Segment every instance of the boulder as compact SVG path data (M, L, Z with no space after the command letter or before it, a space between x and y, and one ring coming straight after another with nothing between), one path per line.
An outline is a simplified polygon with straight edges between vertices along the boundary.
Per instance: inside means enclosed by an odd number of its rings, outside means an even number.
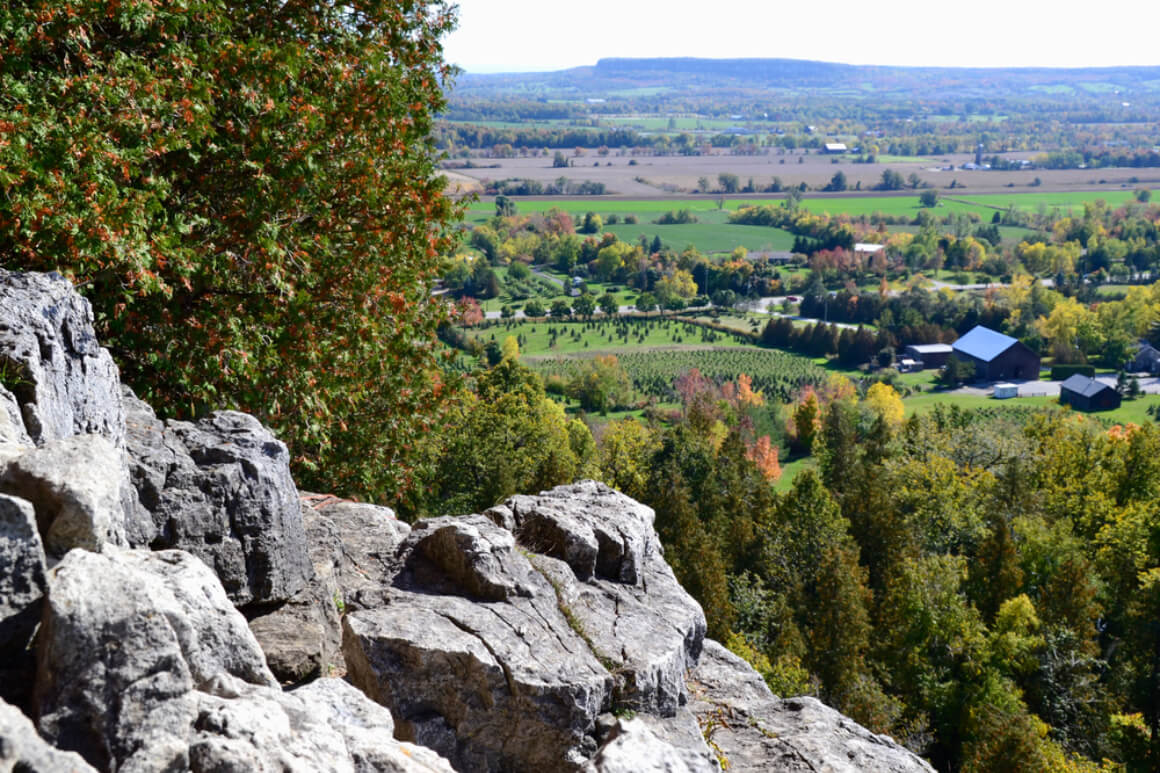
M663 561L651 524L652 511L601 485L589 482L515 499L482 515L421 521L381 568L396 572L377 607L346 614L343 645L349 679L395 714L397 737L435 748L461 770L578 769L597 751L597 717L611 709L634 709L673 715L685 700L684 671L695 663L706 625L700 607L682 590Z
M285 602L305 587L311 571L297 491L290 474L288 449L251 416L231 411L216 412L197 422L159 421L150 407L126 391L127 437L131 475L143 508L150 514L157 533L151 545L158 549L180 549L195 554L213 568L236 606Z
M398 520L389 508L363 503L338 502L319 507L318 514L331 525L338 549L334 564L335 581L341 592L346 611L374 608L383 605L387 590L401 567L399 549L411 532L411 527L406 523Z
M48 744L38 735L31 721L16 708L0 700L0 772L9 773L98 773L84 759L75 753L59 751Z
M36 524L34 510L29 502L0 494L0 699L23 705L28 702L35 669L35 664L30 648L31 639L41 614L42 600L46 587L46 558Z
M102 555L74 549L50 572L49 587L38 644L35 698L41 733L58 747L78 752L95 767L152 770L182 763L199 704L193 692L224 672L251 684L277 686L242 616L235 611L213 573L192 555L178 551L149 552L108 550Z
M677 748L657 737L641 719L617 720L594 757L584 767L585 773L716 773L719 769L717 765L708 755Z
M397 724L396 737L432 748L449 758L457 769L471 771L573 769L595 750L594 729L596 717L609 707L613 681L581 635L572 629L559 610L554 591L543 577L530 587L531 595L498 603L476 602L467 598L396 589L384 608L349 613L344 619L344 655L350 680L373 698L391 709Z
M0 270L0 385L16 399L23 433L38 445L80 434L98 434L108 439L116 449L124 448L124 417L120 394L119 373L108 352L99 346L93 330L93 316L90 304L59 274L19 273Z
M0 491L32 502L47 552L58 557L75 547L98 552L105 543L121 546L147 544L153 533L152 521L140 516L123 455L105 436L88 434L53 440L0 463Z
M125 771L189 770L198 772L256 770L336 771L451 771L449 764L434 752L394 741L391 714L346 683L325 678L289 694L279 689L241 615L232 605L213 573L192 555L178 551L150 552L110 550L102 554L73 550L52 570L38 654L37 703L41 733L58 747L78 752L97 769Z
M510 518L511 528L521 543L528 549L566 561L579 579L586 580L594 576L627 584L640 582L644 563L650 556L661 553L653 528L655 514L651 509L598 482L588 480L552 489L537 496L516 495L499 507L488 511L488 516L503 524Z
M411 557L418 573L428 566L435 571L415 580L425 587L446 584L446 591L485 601L502 602L514 596L532 596L531 578L535 570L515 549L515 539L512 533L495 525L484 516L474 515L463 517L444 517L416 523L404 549Z
M857 773L870 770L894 773L932 773L933 767L888 737L875 734L814 698L807 697L779 699L772 694L761 677L743 660L712 640L706 640L700 662L690 676L689 687L693 699L689 707L700 723L705 735L731 772L780 770L792 772L826 770L835 773Z
M188 746L188 765L192 771L250 771L254 770L325 771L381 771L385 773L451 773L453 769L445 759L428 749L392 739L393 724L390 713L341 679L320 679L291 693L249 684L223 674L210 682L198 697L197 716Z

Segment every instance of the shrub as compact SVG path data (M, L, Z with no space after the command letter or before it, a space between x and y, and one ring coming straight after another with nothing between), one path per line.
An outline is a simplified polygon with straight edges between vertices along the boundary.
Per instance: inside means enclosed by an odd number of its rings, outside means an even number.
M1051 380L1065 380L1071 376L1077 374L1083 375L1089 377L1093 377L1095 373L1095 369L1093 365L1077 364L1058 364L1052 366L1050 373Z

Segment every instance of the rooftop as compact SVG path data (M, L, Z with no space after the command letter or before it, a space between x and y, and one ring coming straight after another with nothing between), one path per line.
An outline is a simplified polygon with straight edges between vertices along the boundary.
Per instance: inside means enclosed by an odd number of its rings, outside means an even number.
M910 345L906 348L920 354L948 354L953 351L953 347L947 344L937 343L935 344L924 344Z
M1081 374L1074 374L1061 383L1061 391L1065 389L1071 392L1087 397L1092 397L1105 390L1114 390L1111 386L1094 378L1088 377Z
M982 361L989 362L1017 343L1017 339L987 328L981 325L977 325L953 343L953 350Z

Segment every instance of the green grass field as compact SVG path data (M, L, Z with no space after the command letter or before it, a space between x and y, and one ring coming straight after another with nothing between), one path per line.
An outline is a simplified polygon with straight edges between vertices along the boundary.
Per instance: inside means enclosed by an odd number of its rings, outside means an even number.
M1056 208L1065 211L1071 209L1081 213L1084 203L1103 199L1113 209L1135 199L1134 190L1123 189L1104 192L1023 192L1007 194L984 194L974 195L963 193L954 197L991 209L1006 209L1009 205L1025 211L1035 212L1041 205L1048 210ZM1098 174L1099 170L1092 170L1093 174Z
M965 409L1000 406L1041 408L1046 407L1060 407L1057 397L1021 397L1004 400L997 400L991 397L937 392L925 392L903 399L907 416L932 408L935 404L952 405ZM1146 395L1134 400L1125 400L1117 410L1084 414L1105 422L1144 424L1155 420L1146 413L1150 406L1160 406L1160 395Z
M807 198L802 202L805 207L814 213L827 213L831 215L846 214L853 216L871 215L877 213L893 216L904 215L913 219L922 208L919 204L919 192L902 195L828 198ZM950 201L944 198L932 211L936 216L943 216L949 213L976 214L989 220L993 211L979 205Z
M732 205L720 210L714 200L623 201L592 199L562 199L558 201L520 201L517 205L521 213L543 213L556 206L579 220L589 211L598 214L607 222L609 215L617 215L622 222L605 226L604 230L613 233L622 241L635 242L642 234L651 241L654 236L659 236L664 244L679 251L692 244L705 253L730 252L740 245L750 250L789 251L795 238L783 229L731 224L727 222ZM696 224L662 225L651 222L667 212L681 209L691 210L699 220ZM468 222L481 223L494 214L494 204L477 202L468 209ZM636 215L637 223L623 223L626 215Z
M790 251L795 237L786 230L768 227L706 222L678 225L660 225L642 221L635 224L622 224L605 227L605 231L613 233L623 241L635 242L642 234L651 240L655 236L659 236L664 244L678 251L692 245L704 253L728 253L740 245L751 251Z
M793 235L782 229L728 223L729 214L744 206L770 203L777 200L726 200L722 209L716 199L619 200L600 197L556 199L517 200L518 211L523 214L540 213L559 207L578 221L589 211L598 214L607 222L610 215L616 215L621 222L604 227L623 241L636 242L642 235L650 241L657 235L669 247L679 251L691 245L705 253L714 254L730 252L740 245L751 251L789 251L794 243ZM1021 193L982 195L957 194L942 199L932 211L937 217L959 213L977 216L982 223L989 223L996 212L1012 206L1031 213L1041 209L1080 210L1085 202L1103 199L1109 206L1117 207L1133 199L1133 191L1122 190L1104 194L1082 193ZM913 218L922 210L916 192L902 195L804 199L803 205L812 212L857 217L880 214ZM467 223L483 223L494 214L494 202L477 201L469 204L465 216ZM687 209L698 218L697 224L661 225L652 222L666 212ZM1031 229L1012 226L999 226L1005 244L1013 244L1032 233ZM890 226L891 231L915 231L914 225ZM625 216L635 216L637 223L623 223Z

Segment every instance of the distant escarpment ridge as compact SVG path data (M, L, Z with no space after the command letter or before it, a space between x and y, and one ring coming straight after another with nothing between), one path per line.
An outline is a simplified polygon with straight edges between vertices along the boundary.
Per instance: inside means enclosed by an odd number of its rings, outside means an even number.
M1005 94L1054 97L1085 96L1115 100L1160 93L1160 66L1133 66L1064 68L1044 67L929 67L882 65L860 65L782 58L739 58L717 59L689 57L661 58L600 58L595 65L548 72L489 74L466 74L456 83L456 90L482 86L520 85L577 89L588 92L628 85L663 85L670 89L695 88L701 86L782 89L820 89L867 93L909 92L919 90L929 96L931 87L943 95L975 96Z

